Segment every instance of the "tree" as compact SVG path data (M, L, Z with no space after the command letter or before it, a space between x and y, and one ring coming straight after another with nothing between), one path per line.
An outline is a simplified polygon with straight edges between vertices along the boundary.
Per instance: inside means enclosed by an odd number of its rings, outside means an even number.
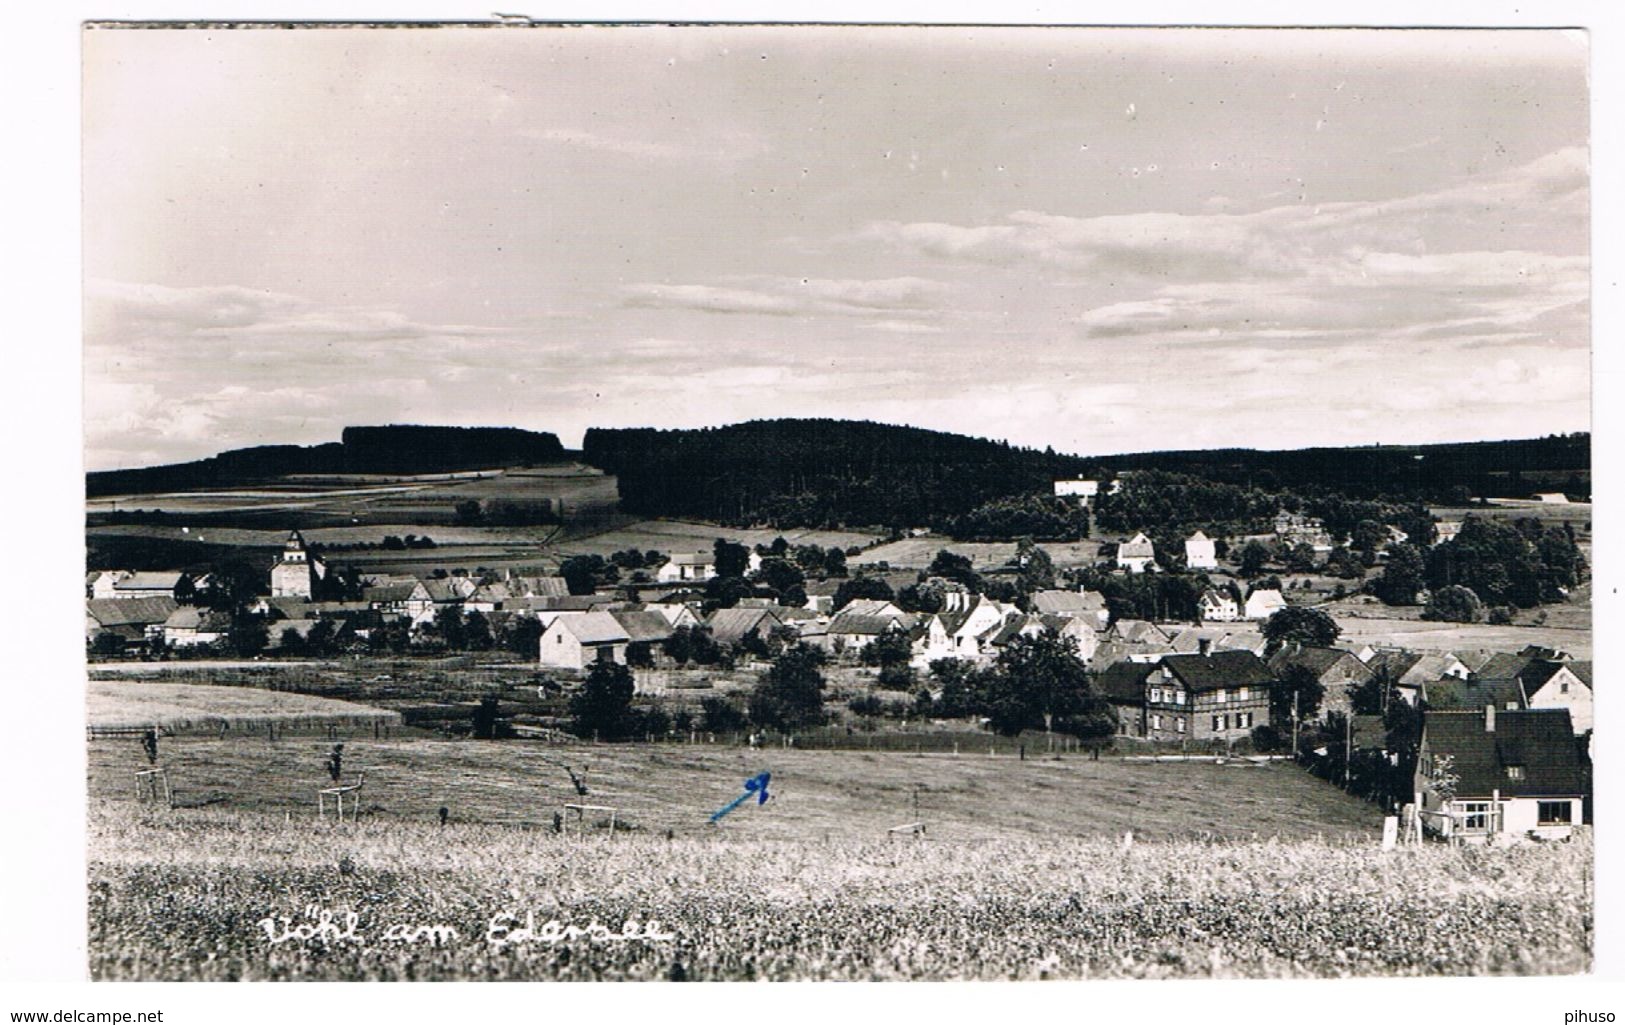
M478 525L484 521L483 510L479 501L470 499L458 502L454 505L455 523L462 526Z
M806 603L805 577L800 568L789 560L781 557L771 557L763 560L761 567L756 576L757 582L772 589L782 604L800 606Z
M1357 523L1351 532L1349 547L1355 551L1375 553L1388 541L1388 531L1382 523L1368 519L1363 519Z
M489 650L493 646L494 642L489 620L484 613L476 609L468 612L464 618L464 645L468 650L477 651Z
M1285 561L1287 571L1293 573L1310 573L1316 568L1316 554L1313 546L1305 542L1300 542L1292 547L1287 553Z
M821 669L825 659L823 652L806 644L799 644L784 652L762 676L751 695L749 705L750 719L758 725L785 730L820 724L823 720L823 690L825 682Z
M564 560L560 566L559 573L564 579L571 595L590 595L596 590L598 569L594 564L593 559L603 560L598 556L577 556Z
M883 579L875 577L859 576L843 581L837 589L833 599L833 609L837 611L852 601L859 599L867 599L891 601L895 596L891 586Z
M824 565L824 573L831 577L843 577L847 575L847 554L841 549L834 546L827 548Z
M1423 613L1423 619L1462 623L1477 623L1485 619L1485 607L1471 588L1459 585L1451 585L1431 592L1427 605Z
M499 714L499 698L493 694L488 694L481 697L473 719L472 735L476 739L495 739L498 730Z
M579 736L614 740L627 735L634 726L631 708L635 687L632 673L626 666L612 662L597 662L592 665L584 685L570 700L569 707L574 721L571 729Z
M1290 730L1295 711L1299 723L1313 719L1317 716L1325 691L1313 670L1306 665L1296 664L1287 667L1272 684L1270 691L1270 720Z
M1426 585L1423 556L1416 546L1405 543L1399 543L1388 546L1388 558L1382 575L1370 585L1372 592L1386 604L1399 606L1415 604L1417 595Z
M701 703L702 714L699 728L710 733L733 733L741 731L749 725L746 716L733 702L721 697L713 696L704 698Z
M439 638L449 650L465 650L468 645L468 633L463 611L459 605L446 605L436 612L431 625L432 634Z
M934 709L936 715L945 718L957 718L974 714L979 706L977 701L973 667L968 661L955 658L945 658L932 661L929 667L930 678L939 690Z
M397 654L406 653L411 647L411 632L407 622L399 618L391 618L368 634L368 648L373 651L386 651ZM534 654L537 650L534 646L529 649L528 653Z
M713 549L714 557L714 567L716 576L726 578L743 577L748 569L750 552L746 546L718 538L714 543Z
M704 605L707 610L735 607L741 599L753 596L753 590L750 584L741 576L718 576L706 581Z
M1251 540L1242 546L1238 553L1237 557L1240 575L1244 577L1253 577L1261 573L1271 556L1271 549L1257 540Z
M258 617L240 616L234 621L225 638L227 649L240 656L249 657L261 654L268 643L268 631L263 621Z
M1288 643L1317 647L1331 646L1342 631L1333 618L1323 611L1305 606L1287 606L1272 614L1263 624L1261 631L1266 640L1266 658Z
M109 656L122 654L125 649L126 643L123 637L111 631L101 631L96 634L91 645L92 653L99 656Z
M1075 642L1047 630L1035 637L1019 636L1006 645L993 666L993 671L984 677L982 699L993 728L1004 735L1014 735L1025 729L1053 729L1058 719L1088 716L1097 711L1098 697L1094 694L1087 666L1079 656Z
M865 647L862 654L862 660L866 665L883 667L908 664L912 656L912 648L907 633L899 629L891 629L881 634Z
M532 615L509 615L502 625L498 642L503 649L518 654L534 658L538 654L540 637L543 631L540 621Z
M971 557L956 554L946 549L940 549L926 571L929 577L938 577L962 584L973 591L980 591L982 583L980 576L974 571Z
M1037 590L1049 589L1055 587L1055 574L1052 559L1046 551L1035 543L1031 537L1021 537L1017 542L1015 557L1015 564L1019 571L1018 581L1022 591L1028 593Z

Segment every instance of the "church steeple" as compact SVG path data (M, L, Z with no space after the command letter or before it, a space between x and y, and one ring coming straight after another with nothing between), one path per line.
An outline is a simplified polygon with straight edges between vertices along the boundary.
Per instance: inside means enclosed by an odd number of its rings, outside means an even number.
M285 543L281 559L282 563L306 563L308 556L308 551L306 543L300 532L296 529L290 533Z

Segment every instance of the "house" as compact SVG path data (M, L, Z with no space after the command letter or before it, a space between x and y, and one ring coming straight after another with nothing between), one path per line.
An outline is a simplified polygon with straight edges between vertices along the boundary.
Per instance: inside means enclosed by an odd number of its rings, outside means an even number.
M228 615L208 609L190 606L182 606L175 609L162 624L162 636L165 645L172 648L190 648L210 645L225 638L231 627L231 621Z
M1218 567L1215 542L1206 536L1200 529L1185 540L1186 567L1191 570L1204 569L1214 569Z
M1095 630L1105 629L1109 622L1109 611L1104 595L1093 591L1041 590L1032 593L1029 603L1033 612L1043 615L1054 615L1085 620Z
M830 620L824 632L826 645L833 651L860 651L881 636L893 632L909 634L912 624L906 625L890 618L853 614L843 611Z
M1264 661L1250 653L1233 651L1208 654L1166 654L1146 677L1145 737L1155 740L1218 740L1227 742L1249 738L1253 729L1269 723L1269 693L1273 676Z
M656 581L663 583L690 581L704 582L716 576L714 555L708 552L675 554L656 572Z
M973 595L960 592L950 592L944 595L944 607L940 612L928 617L917 641L916 662L926 663L941 658L981 659L992 654L991 642L1007 620L1022 615L1015 606L995 601L978 594Z
M1463 525L1462 521L1442 520L1435 523L1435 538L1433 542L1435 546L1454 540L1461 530Z
M1100 484L1097 480L1079 479L1058 479L1053 481L1053 492L1056 497L1080 499L1086 505L1099 494Z
M1120 619L1106 631L1107 638L1133 643L1145 643L1167 645L1171 639L1170 635L1157 625L1149 621L1130 619Z
M1414 788L1419 795L1423 824L1430 832L1461 842L1482 843L1497 835L1530 835L1548 839L1566 838L1582 822L1587 775L1566 708L1502 710L1490 705L1482 709L1461 711L1428 710L1424 715Z
M486 614L503 610L505 603L524 596L515 591L511 585L503 580L490 583L477 585L464 601L464 609L469 612L476 611Z
M1533 660L1517 675L1525 706L1530 709L1563 708L1568 709L1574 733L1583 734L1593 729L1592 688L1592 663L1587 661Z
M90 584L90 597L97 599L131 599L155 597L174 597L176 588L185 574L178 572L144 572L114 570L101 573Z
M784 620L768 608L737 607L713 610L706 622L717 645L727 646L745 643L748 636L765 643L775 630L785 625Z
M539 642L539 662L541 666L583 670L598 662L626 663L626 647L631 641L631 637L615 616L605 611L559 614L544 629Z
M301 533L293 529L286 540L277 562L272 567L270 573L270 590L273 597L293 596L310 598L319 587L326 571L325 565L321 559L311 554Z
M1292 644L1283 647L1272 656L1267 664L1277 679L1290 669L1299 667L1308 669L1325 692L1320 706L1322 717L1332 713L1347 715L1353 713L1350 691L1369 681L1373 675L1372 669L1347 650L1329 647L1317 647Z
M406 616L411 614L410 607L421 586L421 582L414 580L392 580L387 582L365 585L362 589L362 599L374 610L386 616ZM423 591L423 599L427 599L427 592Z
M1137 534L1131 539L1118 545L1116 557L1116 565L1130 573L1142 573L1154 567L1155 553L1153 544L1143 532Z
M839 614L865 616L886 618L900 622L909 620L911 626L913 617L891 601L879 599L855 599L840 608Z
M1278 611L1286 607L1287 603L1279 589L1255 589L1248 596L1243 611L1243 618L1254 621L1265 620Z
M105 632L117 635L128 644L144 643L151 637L161 637L163 624L179 606L171 595L141 598L107 599L91 599L86 602L86 643L94 641L97 635Z
M1474 676L1460 660L1450 653L1421 653L1391 649L1377 651L1366 663L1374 674L1384 676L1407 703L1414 705L1420 700L1438 704L1448 690L1434 692L1438 689L1433 686L1441 682L1465 681ZM1476 696L1472 704L1477 707Z
M1233 622L1241 619L1241 609L1235 597L1227 590L1209 588L1204 590L1197 603L1199 619L1204 622Z
M609 613L620 625L628 639L628 644L648 646L652 650L656 647L662 645L672 636L675 627L659 612L628 609L617 609Z
M1095 690L1116 710L1118 723L1117 734L1124 737L1145 737L1147 725L1146 710L1146 680L1156 670L1148 664L1120 660L1107 666L1095 677Z

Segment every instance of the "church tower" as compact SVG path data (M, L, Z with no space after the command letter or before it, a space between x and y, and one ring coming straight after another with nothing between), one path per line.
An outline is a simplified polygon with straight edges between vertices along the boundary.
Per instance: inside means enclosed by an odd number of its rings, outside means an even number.
M293 530L288 537L278 562L271 570L271 593L273 597L295 597L312 598L316 582L321 576L321 561L311 555L304 539L298 530Z

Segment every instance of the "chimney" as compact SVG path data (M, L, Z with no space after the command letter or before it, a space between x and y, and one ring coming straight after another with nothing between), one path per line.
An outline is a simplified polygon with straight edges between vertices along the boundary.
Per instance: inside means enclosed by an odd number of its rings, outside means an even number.
M1495 707L1492 703L1485 706L1485 732L1490 733L1495 732Z
M1199 654L1204 657L1210 655L1212 646L1212 638L1204 637L1199 639Z

